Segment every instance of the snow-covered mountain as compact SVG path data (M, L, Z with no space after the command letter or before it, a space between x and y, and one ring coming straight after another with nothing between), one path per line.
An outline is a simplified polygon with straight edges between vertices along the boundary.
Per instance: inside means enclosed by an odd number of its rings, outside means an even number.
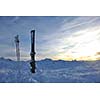
M68 83L85 82L100 82L100 61L70 61L66 61L60 60L54 61L50 59L46 59L39 61L36 62L37 69L35 74L32 74L30 71L30 66L29 61L22 61L18 62L8 59L0 58L0 82L3 83L1 82L20 83L52 83Z

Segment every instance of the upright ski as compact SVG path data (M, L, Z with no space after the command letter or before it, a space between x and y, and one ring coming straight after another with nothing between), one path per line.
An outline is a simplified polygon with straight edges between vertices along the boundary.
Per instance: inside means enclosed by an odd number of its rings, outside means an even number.
M36 66L35 65L35 30L32 30L31 33L31 54L30 52L31 58L31 63L30 61L31 68L31 72L34 73L35 73Z

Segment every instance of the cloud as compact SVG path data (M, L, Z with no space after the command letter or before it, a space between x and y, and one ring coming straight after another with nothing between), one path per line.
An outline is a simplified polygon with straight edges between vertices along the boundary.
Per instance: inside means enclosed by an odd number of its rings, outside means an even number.
M95 56L96 58L96 60L100 60L100 52L96 52Z
M21 35L20 36L20 45L23 52L22 53L23 58L24 56L27 57L30 51L30 34L29 34L31 29L35 29L36 31L36 44L37 58L39 59L47 57L48 58L55 58L55 57L59 59L61 56L62 54L63 58L68 56L71 57L88 56L93 55L100 50L100 17L91 17L93 16L87 17L83 16L83 17L78 16L74 17L71 16L67 17L25 17L16 16L14 17L5 17L1 18L0 16L0 42L1 47L5 46L6 49L10 47L13 47L14 49L14 36L17 34ZM3 49L1 48L0 48L1 51ZM6 46L7 44L9 46ZM9 51L10 53L12 52L10 51ZM4 52L3 54L5 55Z
M73 20L68 23L64 23L60 29L58 29L58 32L53 35L59 35L55 39L51 41L52 49L55 48L57 48L58 55L62 50L63 54L61 55L65 55L65 58L67 54L69 54L73 56L74 57L86 56L91 56L95 54L95 52L96 52L100 49L99 44L100 42L98 37L100 36L100 25L100 21L97 20L100 20L100 17L79 17ZM98 23L99 21L99 24L96 23ZM55 43L53 42L56 41ZM89 58L91 57L87 57Z
M96 55L100 55L100 52L97 52Z
M16 17L13 17L11 21L12 23L16 23L20 18L19 16L14 16Z

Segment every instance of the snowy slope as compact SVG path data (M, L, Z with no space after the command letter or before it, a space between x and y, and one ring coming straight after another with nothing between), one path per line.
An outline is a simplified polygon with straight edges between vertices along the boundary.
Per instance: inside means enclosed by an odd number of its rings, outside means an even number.
M46 59L39 61L36 62L37 69L35 74L32 74L30 71L30 66L29 61L23 61L19 62L13 61L9 59L0 58L0 82L10 82L10 83L14 82L19 83L26 83L30 82L35 83L49 83L47 82L52 83L60 82L59 83L75 82L100 82L100 61L89 62L79 61L71 61L73 62L58 60L59 61L54 61L50 59Z

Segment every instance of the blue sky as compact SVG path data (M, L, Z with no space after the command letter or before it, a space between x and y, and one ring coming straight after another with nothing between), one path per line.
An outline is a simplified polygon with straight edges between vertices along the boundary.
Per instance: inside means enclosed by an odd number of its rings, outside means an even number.
M30 31L33 29L37 30L36 31L36 59L38 60L46 58L56 59L71 60L77 59L78 60L89 60L87 59L92 60L99 59L100 57L100 17L91 17L93 16L88 17L82 16L83 17L77 16L73 17L69 16L64 16L58 17L60 16L50 17L51 16L45 17L38 16L32 17L23 17L17 16L3 17L4 16L0 17L0 56L13 59L16 59L15 54L15 48L14 37L18 34L20 37L20 44L21 56L21 60L29 60L30 58Z

